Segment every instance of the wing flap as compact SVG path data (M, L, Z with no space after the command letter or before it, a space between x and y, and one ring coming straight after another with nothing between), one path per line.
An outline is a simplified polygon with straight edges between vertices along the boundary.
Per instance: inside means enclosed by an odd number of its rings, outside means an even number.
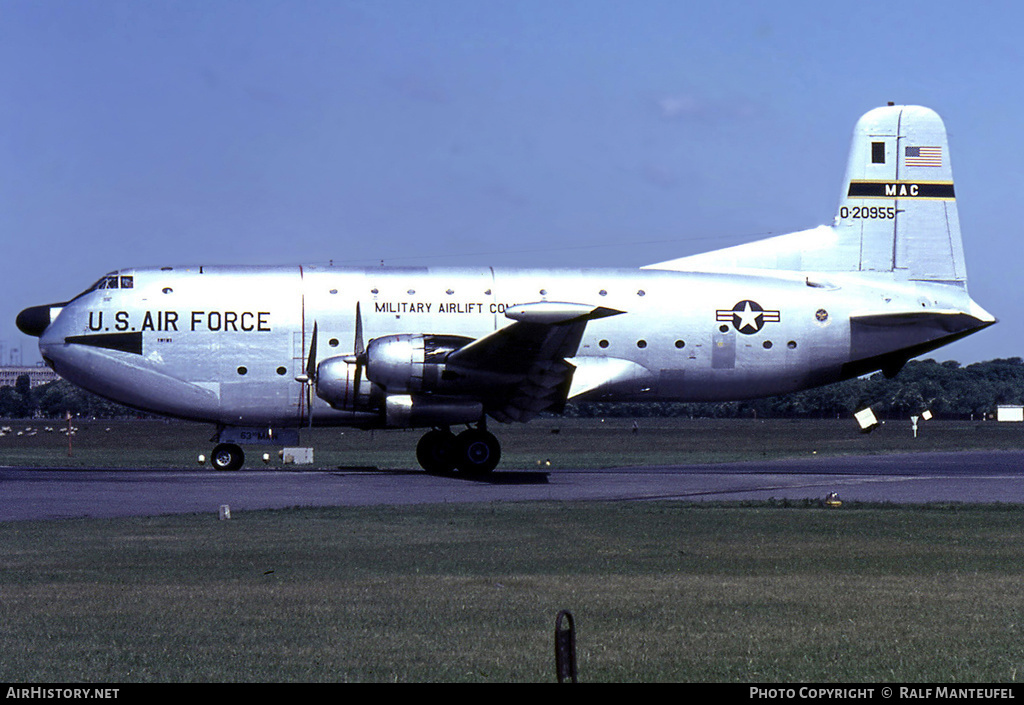
M546 410L560 410L567 399L575 367L565 359L575 356L588 322L624 313L614 309L572 303L538 302L509 307L505 315L516 322L472 342L449 355L446 361L447 368L486 372L505 382L493 397L495 401L487 406L491 414L501 421L526 421Z
M516 322L470 343L449 355L447 362L449 366L521 375L527 374L535 361L550 361L574 356L588 321L624 313L615 309L568 303L539 302L508 307L505 315Z

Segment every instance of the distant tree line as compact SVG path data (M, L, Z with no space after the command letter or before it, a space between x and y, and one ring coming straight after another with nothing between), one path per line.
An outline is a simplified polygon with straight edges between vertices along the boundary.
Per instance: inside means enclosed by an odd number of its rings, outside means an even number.
M909 362L895 378L889 379L879 374L785 395L740 402L700 403L661 402L624 403L574 402L567 405L565 415L573 417L611 417L796 418L847 418L860 409L870 406L879 418L904 418L928 409L939 418L956 419L983 418L993 413L997 405L1008 404L1024 405L1024 359L1014 357L971 364L965 367L954 361L939 363L931 359ZM76 416L103 418L134 417L140 413L80 389L63 380L31 388L27 375L19 376L14 387L0 387L0 418L63 418L68 412Z
M739 402L697 403L660 402L624 403L579 402L567 404L566 415L585 417L652 417L656 416L710 418L849 418L855 411L870 406L879 419L905 418L929 409L937 418L956 419L981 419L993 414L997 405L1024 404L1024 361L1018 357L971 364L965 367L954 361L940 363L930 359L909 362L898 375L890 379L880 373L803 391L778 396Z
M93 418L125 418L139 416L138 412L105 399L75 386L64 380L60 380L30 388L28 375L20 375L16 380L15 386L0 387L0 418L64 418L69 411L73 416Z

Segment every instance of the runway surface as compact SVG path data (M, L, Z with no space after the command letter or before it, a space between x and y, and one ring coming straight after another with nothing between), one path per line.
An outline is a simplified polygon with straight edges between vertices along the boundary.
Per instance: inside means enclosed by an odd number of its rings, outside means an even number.
M367 469L301 470L255 469L223 474L209 469L88 470L0 468L0 521L86 517L147 516L215 512L227 504L233 513L248 510L297 507L529 501L612 501L675 500L700 501L822 498L834 491L845 501L909 502L1024 503L1024 451L990 452L936 453L798 459L740 463L620 468L589 470L498 470L487 481L433 476L418 470L383 470Z

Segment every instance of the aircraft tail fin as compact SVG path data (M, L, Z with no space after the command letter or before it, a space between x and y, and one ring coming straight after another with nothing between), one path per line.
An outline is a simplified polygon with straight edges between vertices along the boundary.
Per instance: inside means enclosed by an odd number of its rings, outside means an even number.
M870 111L859 120L855 129L840 206L833 226L841 239L860 243L859 270L864 271L894 271L912 280L964 282L966 277L962 244L946 130L940 117L932 109L916 106L889 106Z
M645 267L683 271L719 271L724 268L786 270L816 272L890 272L899 279L952 283L963 286L967 281L946 129L939 115L924 106L889 106L868 111L855 126L840 202L833 224Z

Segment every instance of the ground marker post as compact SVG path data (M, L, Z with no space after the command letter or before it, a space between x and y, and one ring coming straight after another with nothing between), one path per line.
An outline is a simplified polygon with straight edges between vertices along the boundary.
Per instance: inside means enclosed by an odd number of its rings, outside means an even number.
M555 651L557 679L559 683L568 681L573 683L577 683L576 645L575 626L572 614L568 610L563 610L557 615L555 633ZM567 626L563 628L563 621L567 622Z

